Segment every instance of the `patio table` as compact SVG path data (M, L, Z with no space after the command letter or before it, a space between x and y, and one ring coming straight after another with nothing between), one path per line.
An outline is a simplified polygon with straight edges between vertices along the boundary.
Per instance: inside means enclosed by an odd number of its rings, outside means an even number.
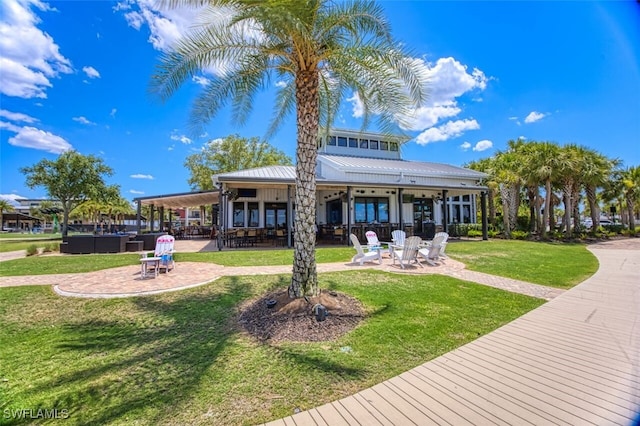
M160 265L161 257L144 257L140 259L141 263L141 278L146 278L149 273L149 268L151 264L153 267L154 273L154 277L157 277Z

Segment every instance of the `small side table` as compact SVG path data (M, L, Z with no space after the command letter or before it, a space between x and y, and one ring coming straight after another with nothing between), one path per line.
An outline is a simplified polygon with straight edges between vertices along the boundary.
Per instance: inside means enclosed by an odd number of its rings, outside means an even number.
M140 259L141 263L141 278L146 278L150 271L149 270L150 266L152 266L154 271L154 277L157 277L160 264L160 261L163 259L160 257L144 257Z

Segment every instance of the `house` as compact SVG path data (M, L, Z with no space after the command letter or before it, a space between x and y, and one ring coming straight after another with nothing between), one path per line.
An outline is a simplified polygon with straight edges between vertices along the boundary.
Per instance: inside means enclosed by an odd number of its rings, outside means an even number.
M450 223L476 223L477 197L488 189L480 183L486 174L477 171L445 164L402 160L400 147L404 141L397 138L389 138L379 134L335 129L319 140L318 147L316 183L317 187L317 222L321 237L324 231L343 226L348 233L363 234L364 228L379 227L384 239L392 229L400 229L428 238L437 230L446 229ZM292 229L294 211L295 166L270 166L214 175L213 180L222 195L221 224L222 229L241 228Z

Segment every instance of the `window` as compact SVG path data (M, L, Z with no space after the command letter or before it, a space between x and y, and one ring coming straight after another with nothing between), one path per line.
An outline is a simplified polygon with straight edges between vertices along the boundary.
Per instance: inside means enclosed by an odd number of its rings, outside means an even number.
M369 140L369 148L374 150L378 150L378 141L376 140Z
M368 149L369 145L369 141L366 139L360 139L359 142L360 146L358 146L362 149Z
M248 226L251 227L258 227L259 225L259 205L258 203L250 202L252 203L248 203Z
M337 140L335 136L330 136L328 139L328 145L332 146L336 146L337 144Z
M233 226L236 227L243 227L245 226L244 217L245 215L244 202L234 202L233 205Z
M349 139L348 137L348 146L351 148L357 148L358 146L358 140L355 138L350 137Z
M347 145L347 138L345 137L338 137L338 146L346 147Z
M388 151L388 142L384 141L381 141L380 144L380 150Z
M265 206L265 227L269 229L282 228L286 229L287 217L287 203L271 203L266 205Z
M389 143L390 151L395 151L396 153L399 149L398 143L392 142Z
M252 198L256 198L257 194L257 190L256 189L252 189L242 188L243 189L238 189L238 197Z
M370 223L375 221L381 223L389 223L389 202L388 198L370 197L365 198L363 197L356 197L354 207L355 215L355 223Z

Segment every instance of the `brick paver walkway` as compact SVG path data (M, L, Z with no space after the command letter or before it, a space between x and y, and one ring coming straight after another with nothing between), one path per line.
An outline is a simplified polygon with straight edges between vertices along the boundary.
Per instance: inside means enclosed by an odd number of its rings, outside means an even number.
M0 287L28 285L51 285L57 293L66 296L103 298L147 295L180 290L205 284L225 276L285 274L291 272L291 265L246 267L227 267L211 263L193 262L176 262L175 270L168 273L161 272L157 277L141 278L139 266L133 265L86 273L0 277ZM382 265L369 263L362 266L350 263L322 263L317 265L318 272L332 272L368 268L398 273L415 274L441 274L543 299L550 300L562 293L563 290L467 270L462 263L449 258L437 266L424 265L424 269L413 265L403 271L397 264L393 265L390 258L384 257ZM192 252L217 250L209 240L185 240L176 242L176 252ZM24 256L19 253L2 253L0 260Z

